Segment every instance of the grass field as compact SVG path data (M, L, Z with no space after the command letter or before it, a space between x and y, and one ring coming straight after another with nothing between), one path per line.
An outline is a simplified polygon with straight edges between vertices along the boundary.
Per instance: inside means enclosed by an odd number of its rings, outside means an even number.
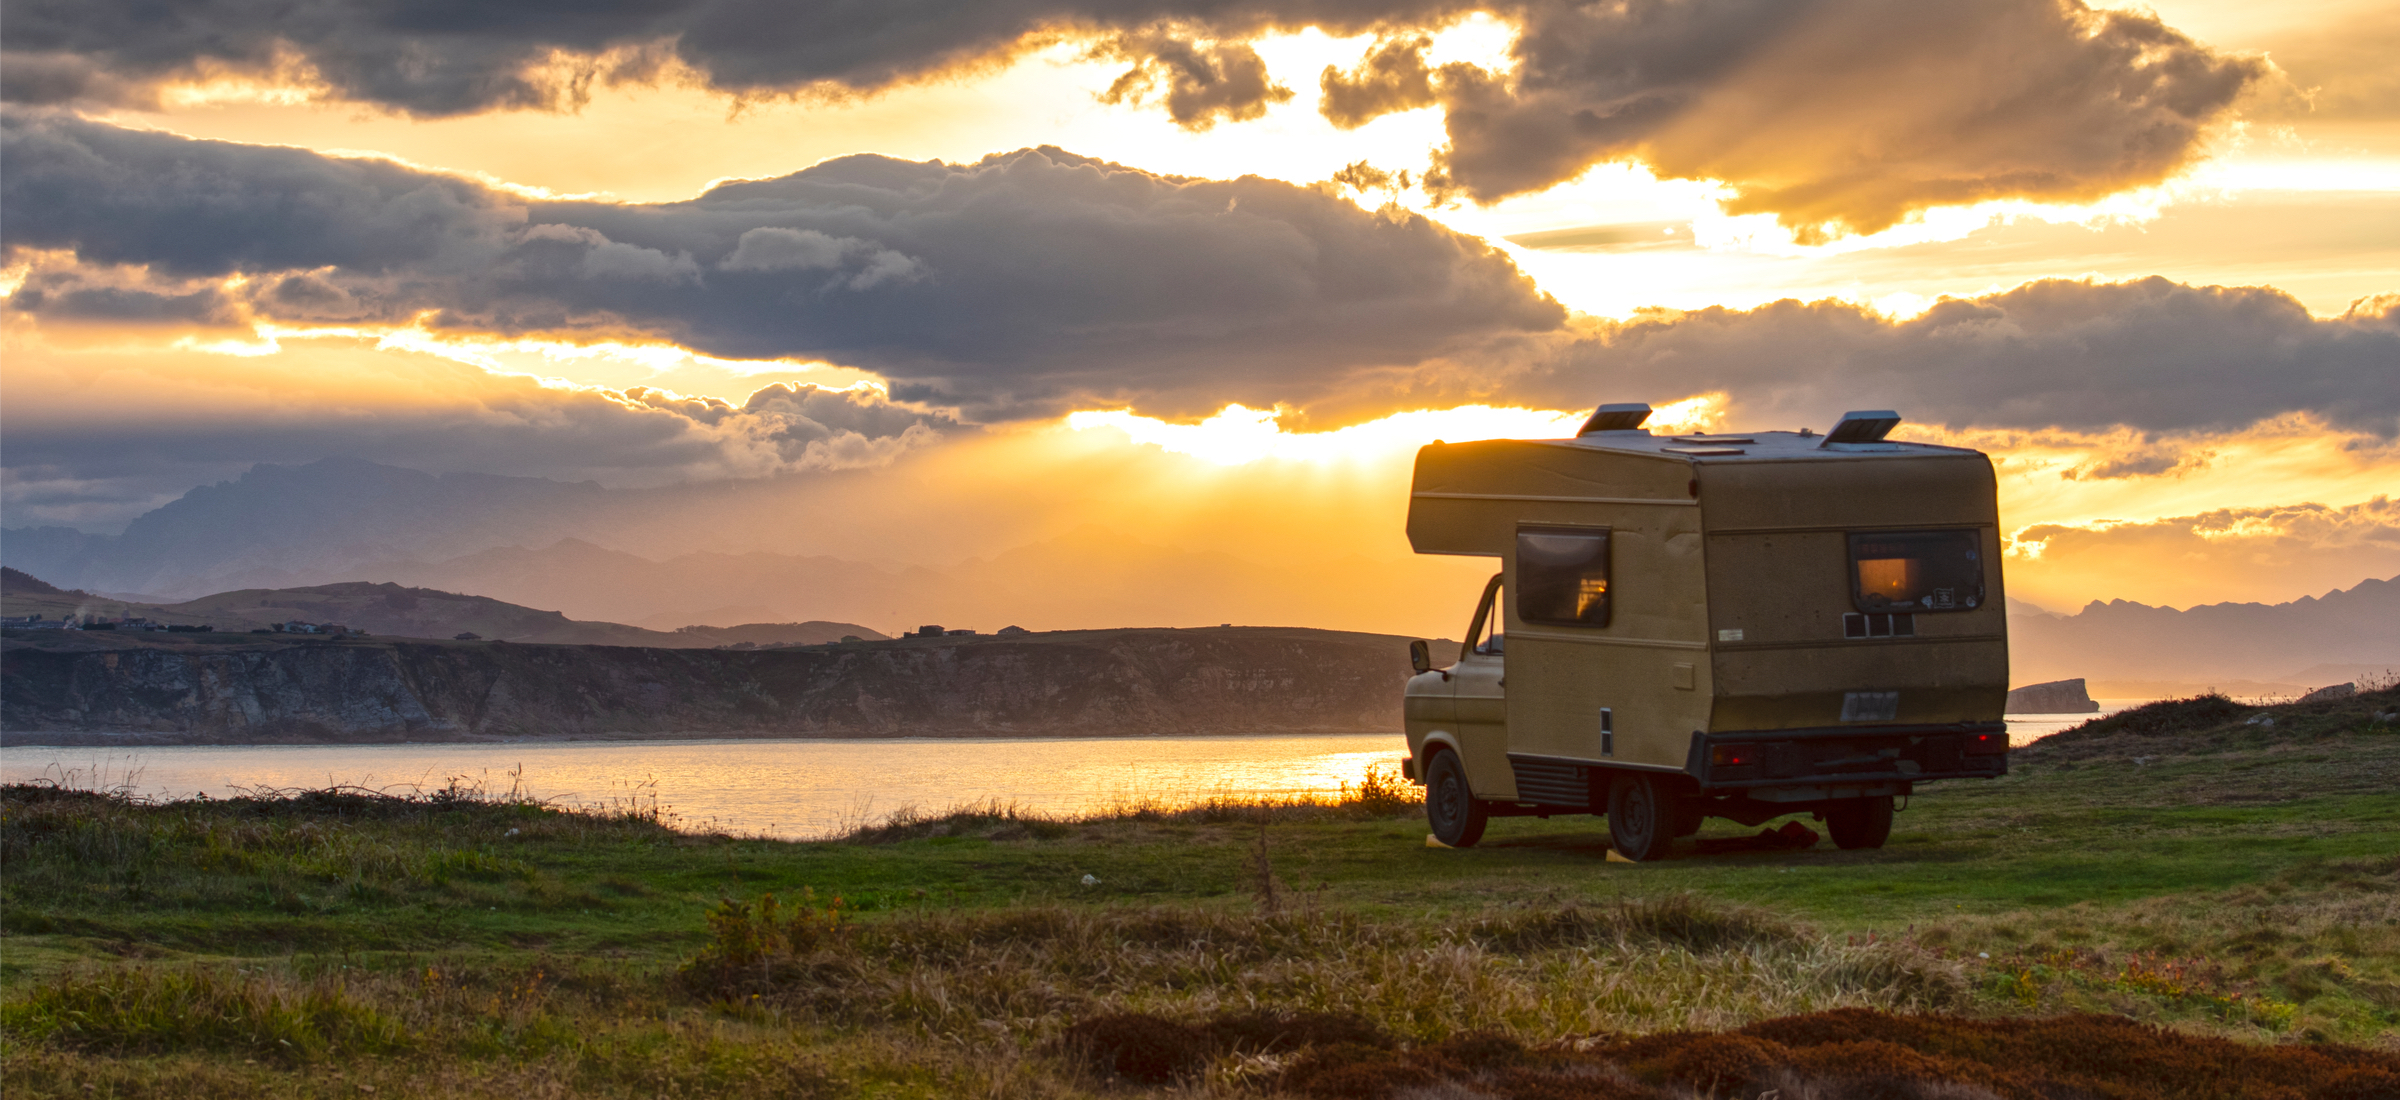
M1378 778L1337 803L1134 808L1102 818L1057 822L990 806L885 823L830 842L783 842L681 833L654 811L576 812L456 791L413 801L331 791L273 799L140 804L99 792L17 787L0 792L0 1057L10 1096L1042 1096L1111 1093L1373 1095L1472 1079L1483 1095L1753 1095L1780 1080L1790 1100L1828 1069L1776 1045L1817 1026L1760 1022L1848 1008L1975 1019L2091 1012L2244 1043L2231 1052L2333 1052L2252 1081L2089 1095L2366 1097L2400 1056L2400 755L2400 696L2389 690L2348 700L2258 709L2205 698L2124 713L2018 751L2004 780L1936 786L1915 797L1880 852L1685 849L1659 864L1612 863L1597 818L1499 819L1477 849L1428 849L1415 789ZM1781 1067L1722 1072L1690 1047L1624 1045L1633 1034L1749 1027L1714 1039ZM1966 1096L2035 1095L2022 1066L1944 1069ZM1136 1047L1176 1052L1153 1086L1111 1076ZM1905 1042L1998 1050L1959 1031ZM1333 1065L1323 1050L1400 1051ZM1716 822L1699 839L1726 841L1752 831Z

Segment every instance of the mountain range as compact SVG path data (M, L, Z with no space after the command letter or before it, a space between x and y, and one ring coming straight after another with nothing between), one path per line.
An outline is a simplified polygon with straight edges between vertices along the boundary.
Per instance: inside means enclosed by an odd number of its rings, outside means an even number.
M286 589L357 580L468 592L587 619L651 627L819 619L866 623L888 632L929 624L1066 630L1094 626L1320 623L1397 633L1422 618L1438 633L1463 626L1481 575L1462 577L1459 560L1421 557L1316 559L1309 570L1292 569L1286 556L1311 548L1276 545L1274 563L1166 546L1107 527L1085 525L974 555L942 555L939 548L971 546L955 516L925 516L910 543L916 564L757 548L843 543L843 502L785 493L768 484L698 486L688 491L622 490L525 478L426 474L343 458L290 467L259 466L238 479L198 489L133 521L120 536L53 527L0 529L0 561L56 584L158 604L247 588Z
M662 631L610 622L573 620L556 611L539 610L486 597L383 583L352 582L292 589L242 589L177 603L155 604L97 596L83 591L62 589L13 568L0 568L0 613L12 618L144 619L170 626L208 626L219 633L252 631L295 620L315 624L336 624L376 636L448 639L467 633L483 639L536 643L629 646L682 649L743 645L811 645L851 638L880 641L884 635L855 624L823 621L742 624L724 627L700 625Z
M684 626L830 622L850 633L900 633L928 623L991 630L1010 624L1036 629L1300 623L1395 633L1464 618L1487 563L1437 557L1345 558L1294 569L1284 558L1307 547L1262 546L1270 560L1165 546L1108 527L1084 526L981 555L941 559L940 548L964 545L954 517L925 516L913 564L755 547L845 544L843 508L777 494L767 485L645 490L479 474L431 474L352 459L328 459L300 466L260 465L238 479L195 489L108 536L55 527L0 529L0 561L59 585L163 606L201 597L253 603L272 594L358 583L479 596L565 621L676 636ZM2400 577L2279 604L2214 604L2181 609L2102 600L2065 615L2011 602L2013 681L2020 684L2084 677L2095 696L2164 695L2216 686L2242 694L2282 694L2400 665ZM342 601L344 607L386 599L380 591Z
M2054 614L2021 604L2011 605L2009 618L2013 681L2024 684L2083 676L2096 697L2134 697L2181 694L2212 687L2235 694L2281 694L2400 670L2400 577L2366 580L2351 588L2277 604L2223 603L2177 609L2121 600L2093 601L2073 615Z

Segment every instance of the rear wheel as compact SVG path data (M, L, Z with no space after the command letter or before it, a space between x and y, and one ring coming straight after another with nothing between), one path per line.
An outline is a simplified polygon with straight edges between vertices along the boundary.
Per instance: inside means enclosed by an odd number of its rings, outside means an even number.
M1839 848L1847 850L1881 848L1887 840L1893 823L1894 801L1892 796L1886 795L1836 801L1827 806L1824 813L1829 834Z
M1434 753L1427 768L1426 811L1434 836L1444 844L1457 848L1471 847L1480 840L1488 822L1487 806L1473 796L1459 756L1453 751L1440 750Z
M1657 859L1665 854L1677 824L1664 786L1647 774L1619 774L1612 783L1607 816L1613 846L1625 858L1639 862Z
M1705 814L1703 804L1696 797L1673 798L1671 805L1673 816L1673 829L1671 835L1674 839L1695 836L1705 824Z

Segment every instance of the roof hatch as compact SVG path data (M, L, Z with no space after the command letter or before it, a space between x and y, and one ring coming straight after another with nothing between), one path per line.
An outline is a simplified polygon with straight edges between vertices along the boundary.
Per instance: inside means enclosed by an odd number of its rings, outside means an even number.
M1600 405L1578 432L1578 437L1604 431L1628 431L1639 430L1652 413L1652 407L1645 403L1613 403Z
M1902 421L1900 414L1891 410L1854 410L1843 414L1834 427L1828 430L1820 447L1837 449L1845 445L1875 444L1884 442L1886 435Z

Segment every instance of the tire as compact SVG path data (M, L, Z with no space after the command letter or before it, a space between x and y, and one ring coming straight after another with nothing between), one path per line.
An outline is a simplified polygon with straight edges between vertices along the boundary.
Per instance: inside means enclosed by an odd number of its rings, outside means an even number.
M1658 859L1666 853L1677 823L1665 786L1647 774L1621 774L1612 781L1607 817L1613 846L1625 858L1638 862Z
M1674 799L1671 804L1673 813L1672 819L1673 825L1671 836L1678 839L1696 835L1706 822L1703 804L1699 799L1686 797Z
M1894 812L1894 800L1891 795L1841 800L1826 805L1824 815L1829 834L1838 847L1845 850L1878 849L1884 845L1891 831Z
M1488 823L1488 807L1473 796L1458 753L1445 749L1435 751L1427 768L1426 793L1426 811L1434 836L1444 844L1454 848L1470 848L1480 840Z

